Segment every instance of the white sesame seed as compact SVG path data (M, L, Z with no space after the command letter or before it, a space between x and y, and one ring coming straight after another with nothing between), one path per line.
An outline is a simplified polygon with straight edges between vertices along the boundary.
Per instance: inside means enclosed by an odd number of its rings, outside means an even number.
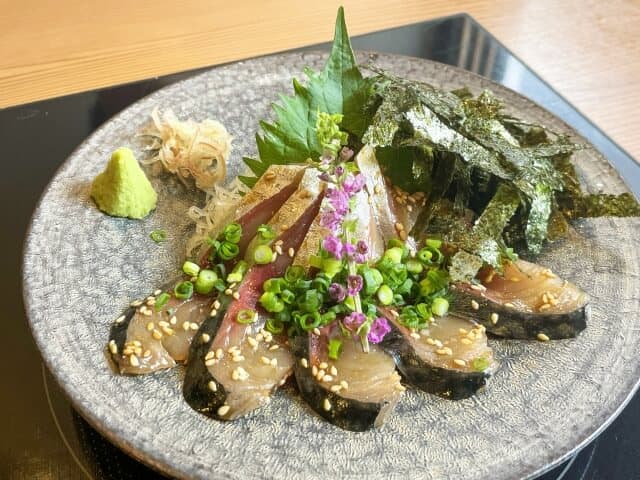
M217 410L217 414L220 416L224 416L225 415L229 412L230 408L231 407L227 405L223 405Z
M328 383L333 381L333 377L330 375L326 374L322 379L322 381Z
M431 337L427 337L426 339L426 343L430 345L435 345L436 343Z
M411 337L415 339L419 339L421 338L420 334L416 333L417 332L412 332L410 335Z
M263 355L260 359L261 363L265 364L266 365L270 365L270 359L264 356Z
M270 351L274 351L279 349L280 348L278 344L275 344L270 347L269 348Z
M303 368L308 368L308 362L306 358L302 358L300 361L300 365L301 364Z
M135 354L131 354L129 358L130 365L134 367L138 367L139 365L139 361L136 355Z
M211 391L216 392L217 390L217 386L216 382L212 380L208 382L208 387Z
M318 365L320 369L322 369L326 370L328 368L328 364L326 362L322 362Z
M479 305L477 301L473 300L472 299L471 304L472 309L477 310L479 309Z
M270 362L271 366L273 367L277 367L277 358L272 358Z
M317 376L318 372L318 370L317 366L313 365L312 368L312 374L314 377Z
M158 325L161 327L169 327L170 324L167 322L162 320L158 322Z
M190 322L186 321L182 323L182 328L184 331L188 331L190 327Z
M472 340L471 340L467 338L463 338L459 341L462 343L466 345L471 345L473 343Z
M162 333L158 330L154 329L152 334L153 338L157 340L161 340L163 336Z
M177 323L177 318L176 316L172 316L169 321L170 325L171 325L175 326Z
M548 303L545 303L539 307L539 311L542 311L551 308L552 305Z
M150 357L151 355L151 351L148 349L144 351L143 357L146 358Z
M196 331L194 330L198 330L199 327L197 323L193 322L191 323L190 324L190 329Z
M442 342L439 340L435 340L434 343L435 346L439 348L442 348L443 346Z
M466 362L464 360L460 359L455 359L453 360L454 364L455 364L459 366L466 366Z
M468 333L468 330L467 330L463 328L459 328L458 331L460 334L465 335Z
M209 316L211 317L215 317L217 315L218 311L218 310L214 308L214 309L211 310Z
M400 392L402 392L406 391L406 387L400 384L397 384L395 387L396 390Z
M253 337L249 336L248 338L247 336L247 344L248 342L250 346L254 348L257 348L258 344L259 344L257 340Z
M321 380L324 378L326 372L324 370L320 369L317 374L316 377L316 379L320 381Z
M122 315L116 319L115 322L117 324L122 323L125 319L126 318L125 315Z
M169 327L162 326L161 329L164 334L168 336L171 336L175 334L175 331Z
M294 248L290 247L287 252L290 258L293 258L295 256L295 252Z
M402 223L398 222L396 222L395 225L395 229L399 232L404 230L404 227Z
M215 354L213 351L208 351L204 358L206 360L208 360L214 358Z
M240 299L240 295L239 292L235 291L237 292L233 292L232 296L235 300L239 300Z
M276 245L275 247L275 251L278 255L282 255L283 253L282 247L280 245Z
M215 300L213 304L213 308L218 309L222 306L221 305L220 301L216 300Z
M499 315L495 312L490 315L491 324L496 325L499 319Z
M209 359L204 361L206 367L207 366L211 366L218 362L217 361L216 359Z
M341 385L334 385L330 387L330 391L335 392L333 393L337 393L342 389Z
M216 359L221 359L224 355L223 349L219 348L217 350L216 348L215 355Z
M223 292L227 295L230 295L234 292L229 288L228 288Z
M142 305L144 303L140 300L135 300L130 303L130 306L136 308Z
M201 335L201 339L203 343L205 343L209 342L210 338L210 335L206 333L204 333ZM214 352L210 352L208 353L212 353Z
M146 302L147 305L150 306L154 306L156 302L156 299L154 298L149 298Z
M337 376L338 372L337 368L336 367L332 365L329 370L332 376Z
M506 302L504 305L504 306L509 308L513 308L515 307L513 303L509 302Z
M408 235L406 231L404 230L402 230L398 232L399 239L400 238L402 241L406 241L408 237Z
M326 411L330 411L332 407L332 406L328 398L325 398L323 404L323 409Z
M160 289L158 289L153 292L153 295L157 297L158 296L162 293L162 290Z
M313 329L313 333L318 336L322 335L321 334L320 330L317 327Z
M148 322L146 326L147 331L153 331L155 327L155 326L154 322Z
M245 357L241 355L236 355L232 356L232 361L235 362L241 362L245 360Z
M550 340L550 338L545 334L541 332L542 333L538 333L537 338L538 340L542 342L546 342Z
M116 355L118 352L118 348L116 342L113 340L112 339L109 343L109 349L112 354Z
M348 389L349 387L348 382L344 380L340 381L340 386L344 389Z

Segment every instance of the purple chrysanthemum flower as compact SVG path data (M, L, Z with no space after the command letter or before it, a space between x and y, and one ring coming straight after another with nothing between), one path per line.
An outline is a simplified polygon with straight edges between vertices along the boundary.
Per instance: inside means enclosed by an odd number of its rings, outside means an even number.
M362 276L358 275L349 275L347 279L347 291L348 295L353 296L359 293L363 286L363 280Z
M343 246L343 253L349 260L353 260L354 259L354 255L356 252L356 247L352 244L348 242L345 242Z
M391 330L388 321L384 318L380 317L375 319L371 326L367 336L368 339L371 343L376 344L380 343L384 338Z
M340 284L336 283L332 283L328 288L328 292L331 298L337 302L342 302L346 297L347 292L344 286Z
M346 328L350 330L355 332L366 319L365 314L357 312L353 312L343 318L343 323Z
M320 180L324 181L325 182L329 182L331 181L331 177L328 172L324 172L319 175Z
M363 240L359 240L356 244L356 249L357 253L359 253L365 255L368 253L369 249L367 243Z
M354 153L350 148L345 146L341 150L339 155L340 157L343 161L347 161L353 157Z
M343 220L343 216L339 214L335 211L325 211L321 216L320 220L320 224L322 227L327 228L333 232L335 232L341 224L342 220Z
M327 191L327 196L331 205L337 213L341 215L345 215L348 211L349 207L349 198L347 194L343 190L334 188L328 188Z
M351 196L360 191L363 187L365 183L364 176L359 173L355 175L350 174L344 179L342 187L345 193L349 196Z
M324 250L333 255L336 259L341 260L343 255L343 244L340 239L333 235L327 235L322 242L322 246Z
M339 177L343 175L344 173L344 166L340 165L339 165L337 166L336 167L334 173Z

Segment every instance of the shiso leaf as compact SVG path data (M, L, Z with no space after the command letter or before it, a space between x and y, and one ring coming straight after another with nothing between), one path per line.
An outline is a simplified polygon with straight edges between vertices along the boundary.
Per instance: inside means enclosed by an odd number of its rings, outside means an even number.
M357 66L347 31L343 10L340 6L337 16L334 39L330 55L322 72L315 72L308 68L304 70L308 80L305 86L294 78L294 96L281 95L279 103L274 103L275 121L271 123L264 121L260 123L261 132L256 135L258 158L244 157L244 161L255 176L240 176L241 181L251 188L271 164L303 163L309 160L315 161L322 155L322 149L318 142L315 129L318 112L325 112L331 114L339 113L344 115L342 128L357 136L361 136L368 122L367 116L363 114L372 88L372 82L363 78Z

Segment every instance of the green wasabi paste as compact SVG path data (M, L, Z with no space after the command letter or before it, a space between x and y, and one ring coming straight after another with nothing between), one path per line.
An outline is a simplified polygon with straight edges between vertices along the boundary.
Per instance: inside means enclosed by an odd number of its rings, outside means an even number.
M129 148L121 147L114 152L105 170L94 179L91 188L91 196L100 210L112 216L140 219L145 217L156 207L157 195L148 179L138 163L133 153Z

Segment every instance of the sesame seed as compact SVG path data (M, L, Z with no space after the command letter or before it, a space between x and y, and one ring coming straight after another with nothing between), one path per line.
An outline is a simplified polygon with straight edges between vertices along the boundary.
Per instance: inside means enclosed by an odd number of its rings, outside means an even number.
M162 321L162 320L158 322L158 325L161 327L169 327L170 324L168 322L164 321Z
M113 340L112 339L109 343L109 349L111 353L115 355L116 354L118 353L118 348L116 342Z
M146 302L147 305L150 306L154 306L156 302L156 299L154 298L149 298Z
M344 389L348 389L349 386L347 381L343 380L340 382L340 386Z
M224 416L225 415L229 412L230 408L231 407L227 405L223 405L217 410L217 414L220 416Z
M206 333L203 333L201 336L202 342L205 343L209 342L210 338L210 335ZM212 353L214 352L210 352L208 353Z
M328 364L326 362L322 362L319 364L319 368L322 369L326 370L328 368Z
M274 243L275 246L279 246L283 245L284 241L280 239L278 240Z
M155 327L155 326L154 322L148 322L146 326L147 331L153 331Z
M216 359L220 359L223 358L224 354L222 348L218 348L217 350L216 348L215 355Z
M153 292L153 295L157 297L158 296L162 293L162 290L160 289L158 289Z
M479 309L479 305L477 301L473 300L472 299L471 304L472 309L477 310Z
M465 335L468 333L468 330L467 330L463 328L459 328L458 331L460 334Z
M333 377L330 375L326 374L322 379L322 381L328 383L333 381Z
M316 377L316 379L321 380L324 378L326 372L324 370L320 369L317 374Z
M164 334L168 336L171 336L175 334L175 331L172 329L168 327L163 326L161 329Z
M323 409L326 411L330 411L332 407L332 406L328 398L325 398L323 404Z
M426 343L430 345L435 345L436 342L431 338L429 337L426 338Z
M402 231L398 232L399 237L402 241L406 241L408 237L407 232L404 230L400 230Z
M239 354L237 355L233 355L232 357L232 361L235 362L241 362L245 360L245 357Z
M207 360L214 358L215 355L213 351L210 351L205 355L204 359Z
M129 358L130 365L134 367L138 367L139 365L139 361L136 355L135 354L131 354Z
M395 224L395 229L399 232L404 230L404 227L402 223L398 222L396 223Z
M473 290L477 291L481 291L481 287L477 284L472 284L471 283L470 288Z
M232 296L235 300L239 300L240 299L240 295L239 292L235 291L237 292L233 292Z
M266 364L264 365L269 365L270 363L270 359L264 356L263 355L260 359L261 363Z
M541 311L545 310L549 308L551 308L552 305L548 303L545 303L539 307L539 311Z
M396 390L400 392L402 392L406 391L406 387L400 384L397 384L395 387Z
M208 382L208 387L211 391L215 392L217 391L217 387L216 382L212 380Z
M152 334L153 338L157 340L161 340L163 336L162 333L158 330L154 329Z
M278 361L277 363L277 358L272 358L270 362L271 366L273 367L277 367Z
M197 323L193 322L191 323L190 324L190 329L196 331L194 330L198 330L199 327Z
M330 387L330 391L335 392L333 393L337 393L343 388L339 385L334 385Z
M135 355L140 356L142 356L142 348L140 347L135 347L134 350Z
M335 366L331 366L329 372L330 370L331 375L336 376L337 376L338 372L337 368Z
M150 357L151 355L151 351L148 349L144 351L143 357L146 358Z
M442 348L443 346L442 342L439 340L435 340L434 343L435 346L439 348Z
M221 305L220 301L216 300L213 304L213 308L218 309L222 306Z
M141 308L141 313L146 316L152 316L153 314L153 312L151 310L147 309L146 308L143 312Z
M300 363L303 368L308 368L308 362L306 358L302 358L301 360L300 358Z
M264 337L262 333L258 333L255 338L257 342L260 342L264 340Z
M455 359L453 360L454 364L455 364L459 366L466 366L466 362L464 360L460 359Z
M204 361L206 367L211 366L218 362L217 361L216 359L209 359Z
M467 345L471 345L473 343L472 340L471 340L467 338L463 338L459 341L463 344Z
M538 340L542 342L546 342L550 340L550 338L545 334L541 332L542 333L538 333L537 338Z
M317 366L313 365L312 368L312 374L313 376L317 376L318 372L318 370Z
M186 321L184 323L183 321L182 327L184 331L188 331L190 327L190 322Z
M503 305L506 307L511 308L515 308L514 304L510 302L507 302Z
M452 351L449 347L442 347L444 348L437 349L436 352L439 355L452 355L453 352Z
M174 325L174 327L177 323L177 318L176 316L172 316L169 321L170 325Z
M549 299L547 294L545 292L542 296L542 300L544 304L545 304L549 303Z
M292 258L295 256L295 252L294 248L290 247L287 252L289 257Z
M412 332L410 335L411 337L415 339L419 339L421 338L420 334L416 333L417 332Z
M227 295L230 295L234 292L229 288L228 288L223 292Z
M275 172L271 171L269 171L264 174L264 179L269 181L275 179L276 177L276 176Z
M317 327L313 329L313 333L318 336L322 335L321 334L320 330Z
M496 325L499 319L499 315L495 312L490 315L490 320L493 325Z
M270 347L269 348L270 351L274 351L279 349L280 348L279 345L275 344Z
M247 343L254 348L257 348L259 343L258 342L255 338L249 336L248 338L247 336Z
M276 245L275 248L275 252L279 255L283 255L283 251L281 246L280 245Z
M209 316L211 317L215 317L217 315L218 311L218 310L214 308L214 309L211 310Z
M271 263L275 262L277 259L278 254L275 250L273 253L272 251L271 262Z
M144 303L140 300L135 300L130 303L130 306L136 308L142 305Z
M517 277L512 277L511 276L510 281L516 283L521 281L521 279Z
M122 315L116 319L115 322L117 324L122 323L125 319L125 315Z

